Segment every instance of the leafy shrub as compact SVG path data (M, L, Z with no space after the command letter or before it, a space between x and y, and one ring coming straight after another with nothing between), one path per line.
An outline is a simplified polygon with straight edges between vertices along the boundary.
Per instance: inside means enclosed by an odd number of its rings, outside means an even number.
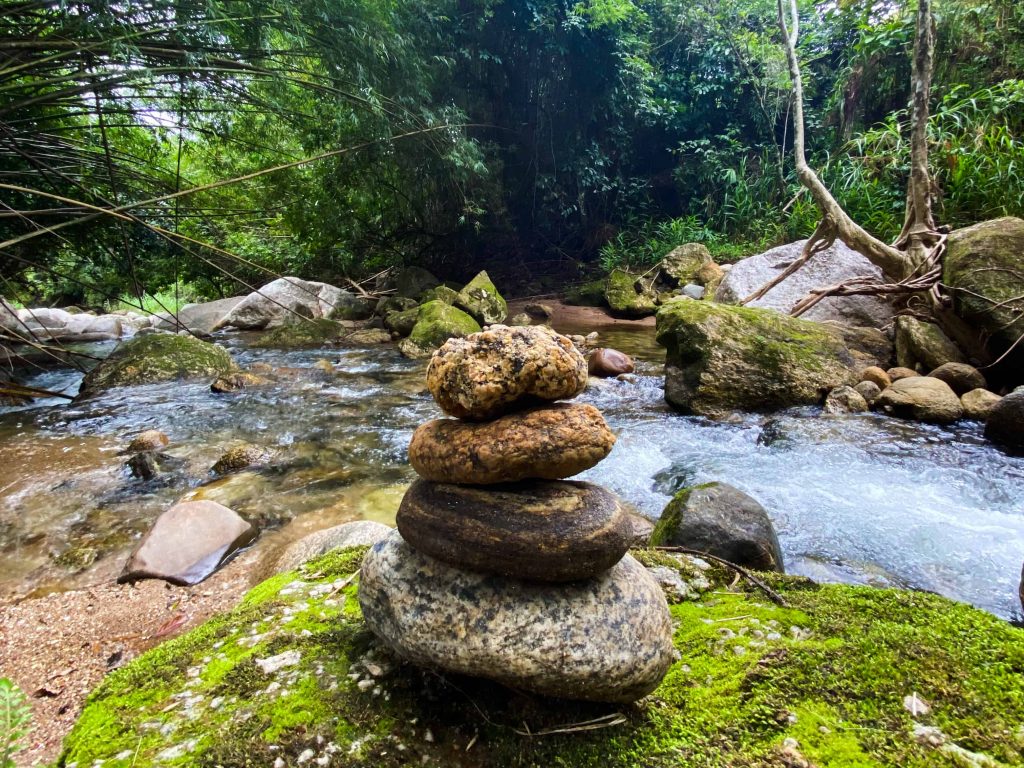
M7 678L0 678L0 768L12 768L16 765L13 756L22 749L21 740L27 735L31 716L31 711L24 693Z

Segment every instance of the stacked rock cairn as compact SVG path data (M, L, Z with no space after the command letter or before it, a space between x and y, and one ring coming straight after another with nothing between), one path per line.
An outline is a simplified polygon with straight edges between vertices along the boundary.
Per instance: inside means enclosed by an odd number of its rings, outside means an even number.
M427 386L440 408L452 417L420 425L409 446L410 462L420 477L405 494L397 516L397 529L371 549L363 562L359 598L368 627L396 654L414 664L498 681L510 687L558 697L593 701L630 702L656 689L676 656L668 607L658 583L628 552L633 530L629 514L613 494L594 484L562 480L598 464L610 451L616 439L594 406L553 401L575 398L587 385L587 364L570 340L546 328L493 326L465 338L448 340L434 355L427 370Z

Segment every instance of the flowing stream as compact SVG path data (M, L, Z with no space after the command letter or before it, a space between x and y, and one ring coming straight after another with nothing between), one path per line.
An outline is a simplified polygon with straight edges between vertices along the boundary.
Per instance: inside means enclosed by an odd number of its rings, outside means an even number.
M414 478L404 452L415 426L440 414L423 385L424 363L404 360L393 346L285 352L247 348L244 336L222 338L244 367L258 361L273 365L278 384L227 395L212 394L204 380L124 388L79 403L53 399L0 413L0 594L18 596L82 586L115 576L132 546L160 512L184 495L221 501L265 527L258 548L346 520L366 518L391 522L405 486ZM812 407L771 415L742 415L724 423L676 414L664 404L661 391L663 354L653 342L653 329L601 329L601 343L635 354L640 362L634 381L595 380L581 399L600 408L619 439L609 458L580 477L607 486L651 518L658 516L674 491L691 484L716 480L732 483L765 505L779 533L788 571L821 580L927 589L977 605L1005 618L1020 617L1017 589L1024 552L1024 459L1009 457L984 442L979 425L928 426L871 415L825 416ZM167 472L151 481L134 480L124 466L123 448L134 434L155 427L171 437ZM215 479L208 470L224 450L239 442L254 442L273 451L268 466ZM26 384L74 392L81 374L64 370L39 373Z

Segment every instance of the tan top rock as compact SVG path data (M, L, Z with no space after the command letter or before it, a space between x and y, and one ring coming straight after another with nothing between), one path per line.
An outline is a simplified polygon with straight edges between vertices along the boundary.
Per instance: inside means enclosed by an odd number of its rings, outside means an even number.
M569 339L543 326L515 327L496 325L462 339L449 339L433 356L427 369L427 386L439 406L449 415L472 420L483 420L493 418L531 401L569 399L584 391L587 381L587 363Z
M616 440L598 410L591 405L559 403L505 416L487 423L468 423L453 419L434 420L418 427L409 446L410 463L421 477L430 481L479 485L517 481L530 478L559 479L572 476L595 465L608 455Z

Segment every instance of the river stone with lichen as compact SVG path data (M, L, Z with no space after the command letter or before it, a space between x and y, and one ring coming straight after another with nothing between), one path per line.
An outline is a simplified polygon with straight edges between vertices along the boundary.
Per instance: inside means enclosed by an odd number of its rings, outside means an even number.
M659 586L637 561L628 556L600 576L567 584L549 584L496 577L448 566L411 548L397 531L373 547L363 562L359 597L365 620L376 636L406 660L431 668L496 680L512 687L565 698L596 701L633 702L653 690L660 682L675 657L670 616Z
M447 342L433 355L427 370L427 387L444 413L457 417L477 420L490 419L528 403L573 398L587 387L587 362L568 338L542 326L521 327L494 326L463 339L454 339Z
M369 637L355 597L362 549L334 552L259 585L234 609L112 671L89 697L57 764L105 767L285 765L389 766L441 765L462 768L557 765L626 768L696 764L716 768L766 768L804 764L862 767L956 765L969 753L976 764L1024 762L1024 631L986 613L932 594L844 585L817 585L797 577L765 576L789 605L778 606L743 579L728 587L734 576L689 557L637 551L637 559L664 574L675 574L671 609L679 657L654 693L629 708L531 696L487 681L434 673L397 662ZM902 701L913 693L928 703L931 711L913 716ZM613 725L592 730L566 727L600 717ZM932 728L933 739L919 738L922 728ZM794 748L807 763L794 762Z
M84 377L80 390L80 395L89 395L114 387L144 384L195 377L217 377L238 370L227 350L217 345L188 336L159 333L135 338L121 344Z
M481 271L458 293L454 300L455 305L470 315L477 321L484 325L504 322L508 314L507 303L497 290L486 271Z

